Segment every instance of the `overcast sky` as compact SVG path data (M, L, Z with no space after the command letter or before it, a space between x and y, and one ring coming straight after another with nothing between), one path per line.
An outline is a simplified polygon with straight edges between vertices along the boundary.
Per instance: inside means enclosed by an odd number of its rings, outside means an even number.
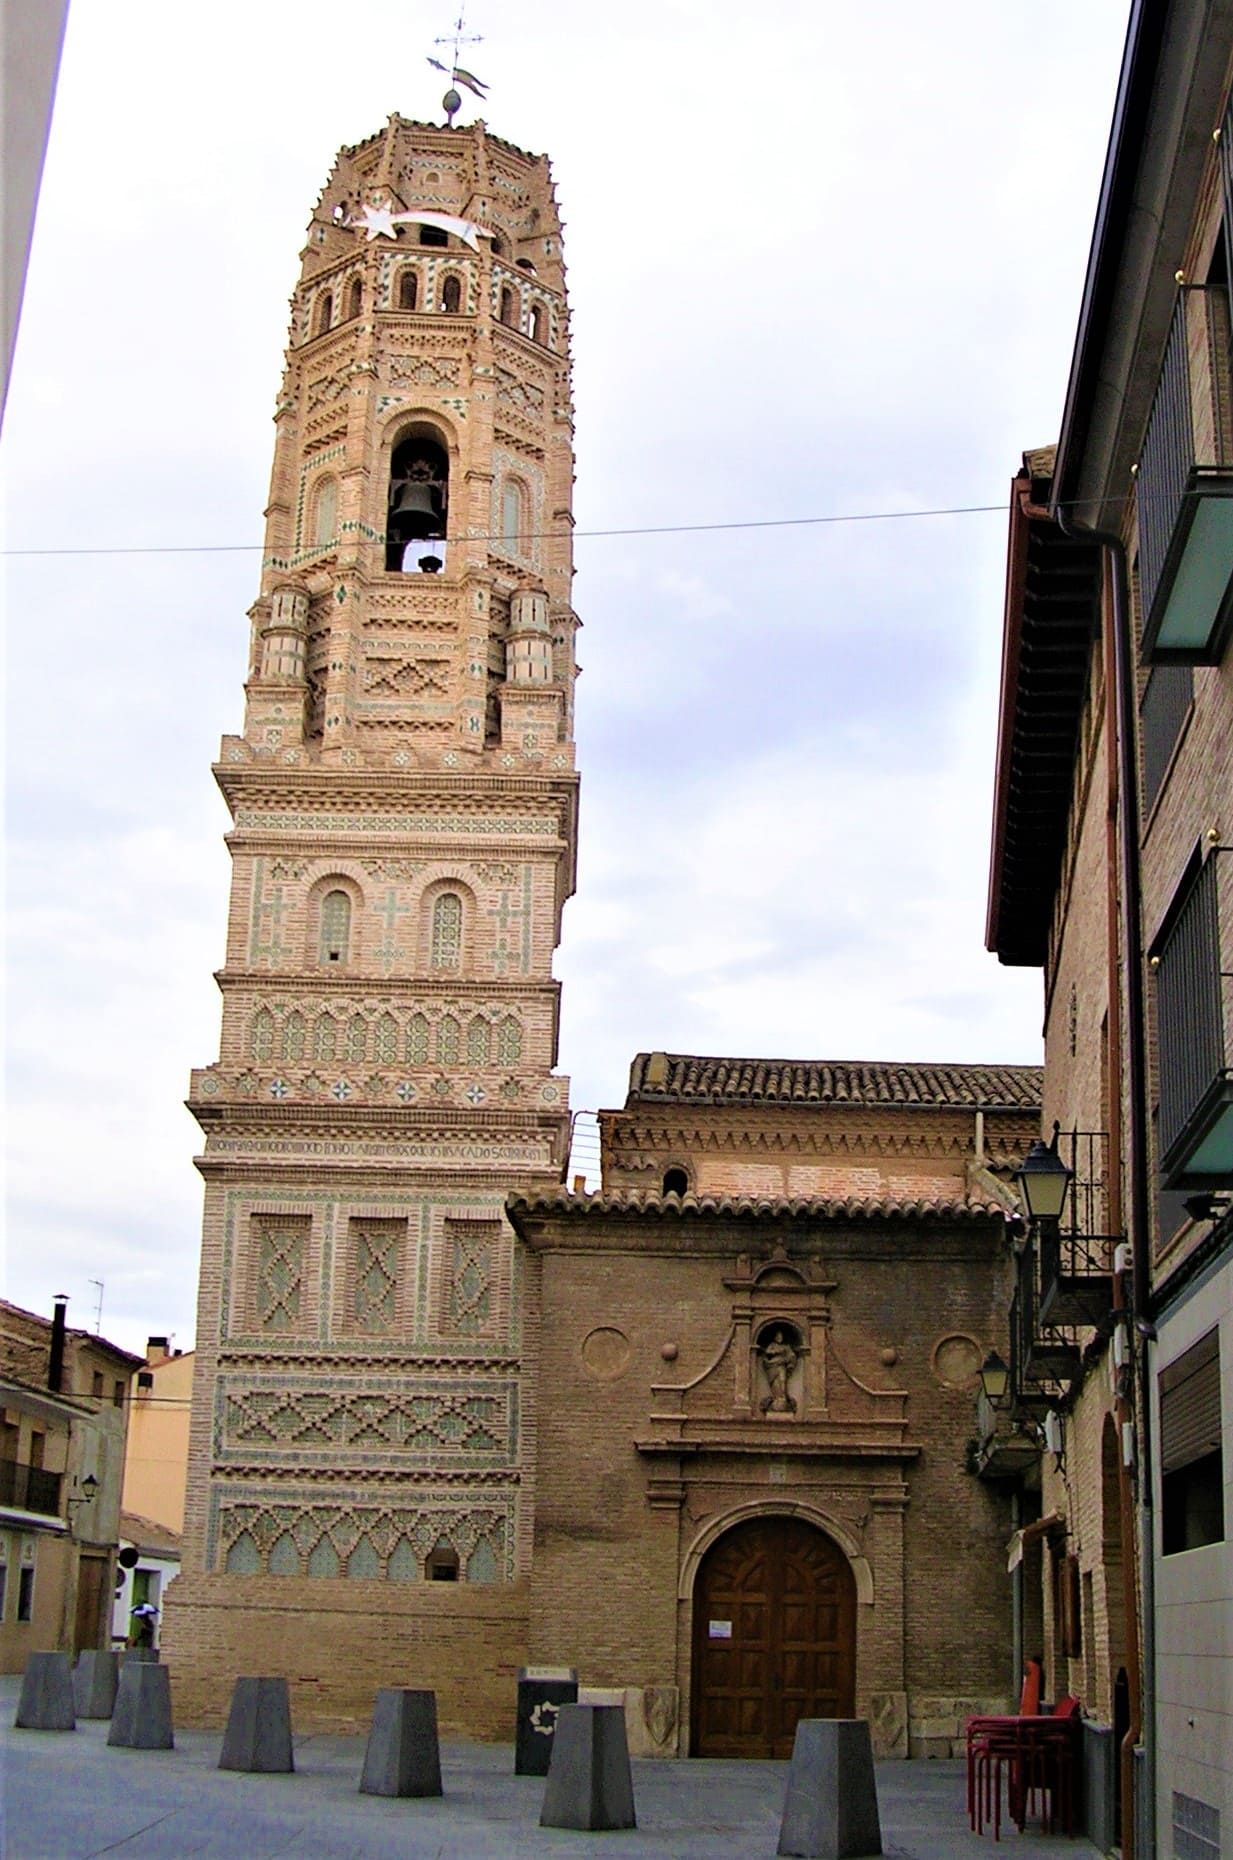
M1040 975L1002 969L983 949L1008 485L1023 449L1056 437L1122 44L1127 0L1042 0L1026 11L975 0L763 0L629 0L615 9L553 0L474 0L466 64L492 87L485 115L496 134L553 157L574 313L582 810L578 893L565 912L562 1060L577 1110L620 1104L636 1050L824 1058L1031 1062L1040 1059ZM63 1289L74 1321L92 1324L101 1279L104 1332L135 1348L153 1331L192 1342L200 1207L197 1127L182 1106L190 1067L216 1057L227 885L226 812L208 771L222 733L237 730L289 298L309 216L337 148L375 133L391 111L438 121L442 80L424 61L450 13L417 0L211 0L73 0L5 430L8 549L250 545L249 552L8 557L8 1296L43 1311ZM588 541L586 530L993 505L1000 514Z

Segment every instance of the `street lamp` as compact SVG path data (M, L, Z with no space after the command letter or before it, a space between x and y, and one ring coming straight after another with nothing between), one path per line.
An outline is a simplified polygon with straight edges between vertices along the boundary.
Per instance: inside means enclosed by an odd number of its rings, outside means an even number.
M1057 1148L1060 1126L1055 1122L1052 1142L1048 1145L1038 1138L1015 1173L1029 1218L1034 1222L1059 1222L1073 1173L1061 1159Z
M978 1372L983 1394L992 1407L997 1408L1005 1398L1009 1387L1009 1368L995 1349L991 1349Z
M99 1482L93 1473L87 1473L79 1483L79 1489L77 1493L69 1497L66 1502L68 1507L91 1502L95 1497L99 1489Z

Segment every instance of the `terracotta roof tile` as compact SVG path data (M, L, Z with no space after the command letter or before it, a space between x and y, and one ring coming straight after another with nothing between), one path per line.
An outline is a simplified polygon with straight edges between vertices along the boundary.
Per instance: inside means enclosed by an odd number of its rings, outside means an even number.
M957 1107L1033 1111L1039 1108L1043 1076L1041 1067L749 1059L641 1053L632 1061L627 1104L637 1101L739 1103L839 1104L878 1106Z
M565 1214L601 1217L612 1215L720 1218L798 1218L904 1222L928 1220L1006 1219L1006 1208L992 1199L923 1198L899 1200L887 1197L809 1198L691 1195L681 1196L638 1189L615 1190L587 1195L561 1189L534 1195L512 1193L506 1204L511 1216Z

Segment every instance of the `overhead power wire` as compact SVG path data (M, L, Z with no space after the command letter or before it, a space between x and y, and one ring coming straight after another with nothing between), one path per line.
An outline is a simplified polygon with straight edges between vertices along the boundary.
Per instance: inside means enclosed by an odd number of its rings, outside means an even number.
M919 510L870 511L789 518L562 531L519 532L518 540L561 539L563 535L571 540L724 532L792 527L813 527L865 522L895 521L1005 512L1006 503L992 505L943 507ZM18 557L249 553L262 552L264 544L242 544L56 547L3 549L0 555ZM502 543L510 540L499 533L440 539L456 545L477 541Z

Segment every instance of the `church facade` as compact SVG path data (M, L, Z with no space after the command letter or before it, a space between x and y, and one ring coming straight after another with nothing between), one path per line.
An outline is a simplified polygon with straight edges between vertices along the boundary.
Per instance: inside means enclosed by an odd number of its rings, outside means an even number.
M1007 1708L1016 1691L1013 1618L1004 1560L1014 1521L1007 1495L971 1476L968 1458L980 1364L1001 1336L1012 1261L1010 1174L1038 1127L1039 1072L1023 1067L822 1064L655 1054L634 1060L625 1108L601 1114L603 1189L597 1194L516 1192L510 1216L536 1267L539 1403L535 1552L529 1579L529 1640L537 1659L575 1663L595 1685L638 1688L625 1702L633 1727L683 1755L788 1757L800 1716L867 1717L880 1756L960 1754L967 1714Z
M232 880L219 1059L192 1074L205 1202L183 1572L167 1593L162 1640L184 1722L219 1722L238 1673L287 1674L300 1726L362 1728L378 1685L433 1686L446 1732L508 1739L518 1666L571 1664L585 1684L622 1691L637 1750L786 1756L798 1715L868 1715L883 1754L951 1754L966 1709L1006 1705L1014 1689L1010 1603L1001 1570L1010 1502L967 1471L977 1369L1000 1335L1010 1271L1008 1174L1038 1129L1039 1075L1029 1068L821 1065L640 1055L624 1109L603 1114L603 1190L568 1194L569 1083L556 1072L558 999L551 966L575 859L570 363L561 233L548 166L475 126L443 129L392 118L381 134L340 154L314 213L295 292L241 734L224 740L216 775L231 811Z

